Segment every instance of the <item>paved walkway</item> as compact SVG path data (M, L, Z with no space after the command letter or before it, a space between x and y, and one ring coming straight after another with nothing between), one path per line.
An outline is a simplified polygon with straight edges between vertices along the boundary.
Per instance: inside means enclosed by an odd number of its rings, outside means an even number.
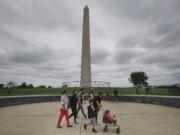
M35 104L23 105L8 107L0 108L0 135L81 135L92 135L91 128L90 126L86 131L82 128L82 129L80 134L81 124L81 120L83 124L87 120L81 119L81 112L79 113L80 118L78 119L79 123L77 126L73 124L74 128L66 128L64 123L62 129L56 129L56 125L58 114L58 108L60 103L54 102L52 103L39 103ZM180 109L155 105L122 102L118 103L108 102L103 102L104 109L108 109L112 111L118 118L121 128L121 135L180 135ZM98 134L96 135L115 135L115 129L110 128L108 133L103 133L103 127L101 124L97 126ZM101 123L102 113L100 111L99 123Z

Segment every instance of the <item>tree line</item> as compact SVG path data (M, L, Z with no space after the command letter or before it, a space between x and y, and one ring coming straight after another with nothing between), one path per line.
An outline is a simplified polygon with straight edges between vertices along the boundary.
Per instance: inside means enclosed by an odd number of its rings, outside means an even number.
M145 89L148 94L150 87L147 81L148 81L149 78L145 72L141 71L134 71L133 73L132 71L128 79L130 83L134 84L132 85L136 88L136 92L138 95L139 91L139 88L145 88ZM42 85L36 87L32 84L28 84L25 82L23 82L19 85L18 86L15 82L11 81L5 84L0 84L0 89L7 88L7 89L20 88L20 89L23 88L30 88L28 89L37 88L52 88L52 86L48 86ZM158 86L161 87L169 87L165 85L163 86ZM65 86L61 86L64 87L68 87L66 84Z
M14 81L10 81L5 84L1 83L0 85L0 89L12 89L17 88L22 89L26 89L41 88L52 88L52 86L40 85L36 87L32 84L30 84L32 83L28 84L26 82L22 82L20 85L17 85Z

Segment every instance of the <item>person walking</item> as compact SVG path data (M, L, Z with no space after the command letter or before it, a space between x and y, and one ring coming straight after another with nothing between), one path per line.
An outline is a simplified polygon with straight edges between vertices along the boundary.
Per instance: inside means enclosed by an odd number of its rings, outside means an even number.
M75 124L79 123L76 121L77 115L77 104L78 100L77 95L75 91L73 91L73 94L70 99L70 104L72 112L70 116L69 117L70 119L73 115L74 117L74 122Z
M116 87L113 92L114 98L114 100L115 102L118 98L118 91Z
M77 114L78 116L78 111L79 113L80 109L85 119L87 118L87 117L84 111L83 104L84 102L85 104L84 93L84 89L82 88L80 93L78 95L78 105Z
M95 109L95 121L97 125L98 116L98 112L99 113L101 106L102 108L101 102L102 98L102 94L100 92L97 97L96 95L93 100L93 105Z
M65 116L66 122L67 127L72 127L72 125L70 125L69 120L69 115L68 111L69 101L68 97L66 93L66 91L64 91L62 96L61 97L61 101L60 114L58 119L57 128L62 128L61 123L63 117Z
M87 108L88 112L88 116L89 122L84 124L84 128L86 131L87 127L87 126L92 125L92 132L97 133L97 130L95 128L95 123L96 125L95 120L95 109L93 105L93 101L91 100L89 100L89 106Z
M95 95L95 93L93 89L89 94L89 101L94 99Z

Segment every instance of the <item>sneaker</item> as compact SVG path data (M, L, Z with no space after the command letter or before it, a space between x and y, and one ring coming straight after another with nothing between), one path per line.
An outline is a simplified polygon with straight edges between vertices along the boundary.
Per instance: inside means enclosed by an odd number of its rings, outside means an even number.
M96 131L93 127L92 132L97 133L97 129Z
M69 127L74 127L72 125L68 125L70 126L66 126Z
M57 124L57 128L62 128L62 126L58 125Z
M85 123L84 125L84 129L86 130L87 129L87 125Z

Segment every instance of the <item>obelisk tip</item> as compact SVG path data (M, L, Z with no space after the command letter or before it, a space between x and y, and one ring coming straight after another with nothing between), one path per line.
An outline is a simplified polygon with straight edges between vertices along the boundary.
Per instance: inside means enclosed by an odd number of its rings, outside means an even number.
M89 6L85 5L85 9L88 9L88 7Z

